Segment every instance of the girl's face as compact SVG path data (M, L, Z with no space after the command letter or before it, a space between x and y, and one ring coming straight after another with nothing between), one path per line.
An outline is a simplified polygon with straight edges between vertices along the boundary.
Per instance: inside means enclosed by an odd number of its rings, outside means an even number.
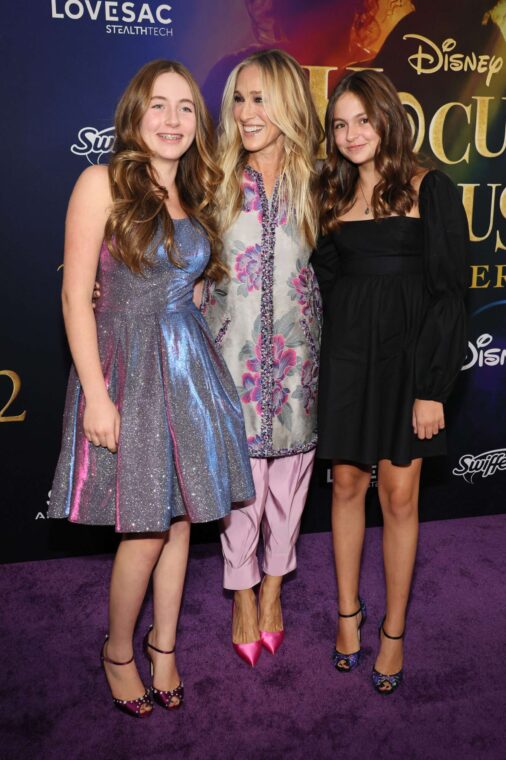
M260 69L255 63L242 68L237 78L234 96L233 116L241 137L244 149L249 153L255 153L267 151L271 148L282 147L284 136L280 129L271 121L265 109L265 95L262 91L262 78Z
M354 93L346 92L338 98L335 104L333 116L333 133L338 151L346 158L358 166L363 166L373 163L380 143L380 137L370 123L362 102Z
M195 106L189 84L182 76L174 72L166 72L159 75L155 80L148 108L141 121L140 128L140 134L155 160L167 162L177 162L193 143L196 131L196 119Z

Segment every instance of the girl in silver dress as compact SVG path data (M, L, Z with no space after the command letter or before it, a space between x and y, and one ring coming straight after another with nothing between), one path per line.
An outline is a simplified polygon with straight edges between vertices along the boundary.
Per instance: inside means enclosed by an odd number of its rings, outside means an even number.
M214 198L221 176L211 156L211 122L197 86L187 69L174 61L154 61L141 69L124 92L116 111L116 142L111 164L87 168L78 180L69 203L66 226L63 310L73 361L66 402L62 448L53 485L49 515L87 524L113 525L123 535L113 565L109 605L109 631L100 656L116 707L135 717L149 717L153 699L167 709L180 706L184 695L174 656L176 631L188 554L190 521L209 521L228 515L231 502L252 498L254 493L240 402L231 377L204 320L192 300L194 282L204 274L211 280L220 279L226 271L221 262ZM145 689L134 662L133 637L134 628L150 577L153 581L153 625L146 634L143 647L152 664L153 686ZM94 315L91 298L97 269L102 294Z

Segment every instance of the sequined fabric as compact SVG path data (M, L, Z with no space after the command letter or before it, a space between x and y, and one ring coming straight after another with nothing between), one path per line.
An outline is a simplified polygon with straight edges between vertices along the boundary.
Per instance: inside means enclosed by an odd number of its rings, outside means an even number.
M64 418L63 444L53 484L48 517L67 517L73 522L114 526L118 532L153 532L166 530L175 516L187 514L194 523L210 521L228 515L231 503L251 499L254 493L242 412L234 383L201 314L192 302L193 284L205 268L209 255L209 245L201 230L187 219L175 221L175 246L183 269L171 264L162 245L155 249L152 266L142 275L137 275L111 257L104 244L100 253L99 276L101 294L96 311L99 352L108 392L121 413L121 429L117 455L89 443L84 436L82 422L85 402L75 370L71 369Z
M390 694L398 688L402 681L403 677L403 672L402 670L395 674L389 675L381 674L373 668L372 675L372 682L374 687L378 693L385 694ZM391 689L386 689L384 688L386 684L390 684Z
M332 656L332 660L335 668L340 672L351 672L359 665L362 653L362 648L356 652L349 654L344 654L336 650L333 651Z

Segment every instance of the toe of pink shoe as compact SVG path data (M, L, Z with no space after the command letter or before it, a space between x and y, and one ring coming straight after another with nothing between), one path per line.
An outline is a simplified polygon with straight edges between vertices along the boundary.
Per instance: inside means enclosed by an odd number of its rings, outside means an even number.
M233 647L238 656L245 662L253 668L256 664L260 656L262 648L262 640L258 640L250 643L240 644L233 643Z
M284 641L285 634L284 630L275 632L265 631L260 631L261 637L261 642L264 647L273 655L274 655Z

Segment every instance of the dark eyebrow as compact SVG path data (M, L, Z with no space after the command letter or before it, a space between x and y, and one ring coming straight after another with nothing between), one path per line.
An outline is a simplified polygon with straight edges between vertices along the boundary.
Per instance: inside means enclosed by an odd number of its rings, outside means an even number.
M254 90L249 92L250 95L262 95L262 91L256 91ZM242 93L237 89L235 89L234 94L238 94L241 95Z
M363 116L367 117L367 113L365 112L361 112L355 115L351 118L359 118ZM339 121L346 123L345 119L341 117L337 117L333 119L333 124L334 124Z

